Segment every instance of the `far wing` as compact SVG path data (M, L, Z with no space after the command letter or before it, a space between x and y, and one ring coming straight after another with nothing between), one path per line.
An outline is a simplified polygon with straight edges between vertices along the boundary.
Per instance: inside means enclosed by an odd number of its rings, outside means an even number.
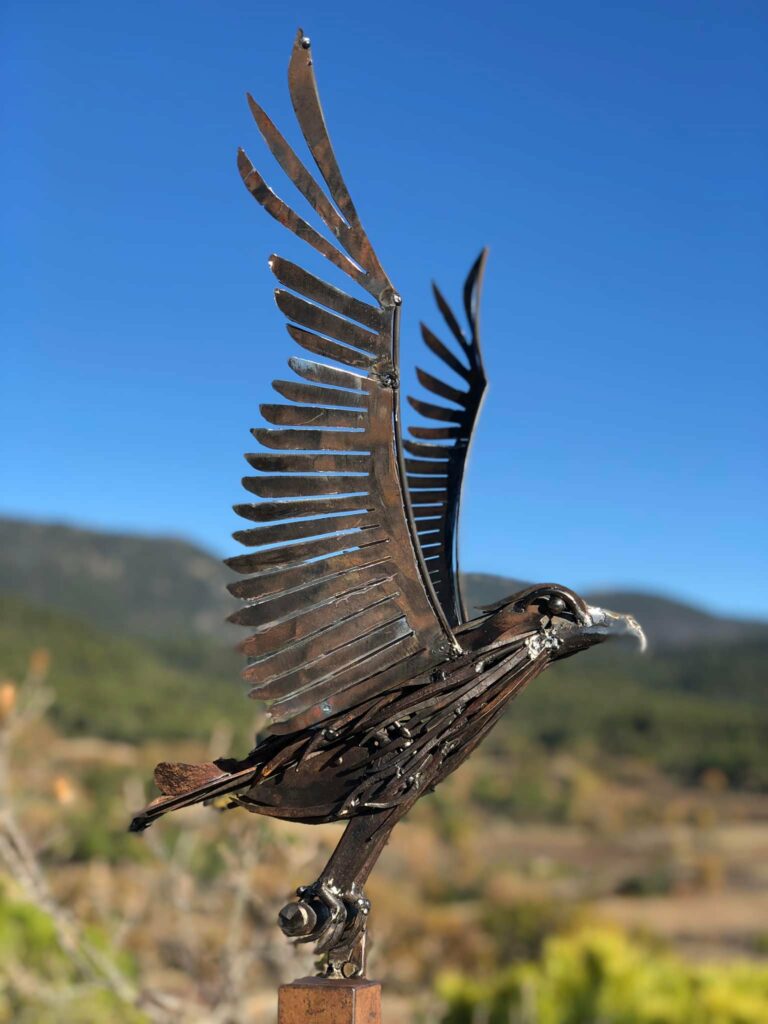
M400 301L368 241L343 180L329 140L317 94L309 43L299 32L289 64L289 88L299 125L328 191L319 185L260 107L249 96L249 104L262 135L288 177L313 208L334 241L311 226L270 190L242 150L237 161L246 187L267 211L371 294L366 302L324 281L292 262L273 256L269 264L280 284L274 296L288 320L287 331L300 350L288 360L294 376L272 383L281 401L260 406L269 427L252 431L265 450L245 456L258 475L246 477L243 485L263 501L235 506L239 515L257 524L234 535L254 552L227 560L230 567L247 577L229 589L248 604L230 618L255 630L241 646L251 660L244 673L254 697L269 701L270 722L282 732L319 722L340 711L354 708L445 658L456 645L429 580L410 515L398 420L397 353Z
M479 307L487 250L483 250L473 265L464 284L463 299L469 330L468 337L438 288L433 284L434 297L452 338L451 346L445 345L424 323L420 326L425 344L444 364L446 373L438 378L419 368L416 373L422 386L441 401L408 398L411 407L435 425L410 427L410 432L417 441L404 441L404 447L411 457L406 460L408 483L421 549L434 588L449 624L453 627L467 620L459 579L458 529L463 478L472 437L487 384L480 347L479 326Z

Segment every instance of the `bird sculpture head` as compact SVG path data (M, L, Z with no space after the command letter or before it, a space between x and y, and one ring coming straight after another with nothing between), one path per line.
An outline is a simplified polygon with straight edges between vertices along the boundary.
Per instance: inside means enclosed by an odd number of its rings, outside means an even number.
M569 588L555 584L538 584L482 609L486 616L482 629L490 646L505 646L516 643L526 643L532 658L546 652L550 661L560 660L613 638L635 639L643 652L646 647L646 637L641 627L632 616L591 605Z

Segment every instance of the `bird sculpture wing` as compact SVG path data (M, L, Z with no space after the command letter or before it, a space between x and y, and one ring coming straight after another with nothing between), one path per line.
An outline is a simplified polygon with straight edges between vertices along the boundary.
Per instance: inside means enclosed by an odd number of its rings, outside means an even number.
M473 265L464 283L463 302L469 329L467 334L438 288L433 284L434 297L449 333L451 347L447 346L424 323L420 326L426 347L444 363L440 379L418 367L417 374L421 386L449 405L409 397L409 403L420 415L434 424L409 427L415 441L404 441L410 498L414 512L421 551L433 586L449 624L454 627L467 620L460 587L458 556L458 529L462 483L471 440L487 384L480 347L479 326L479 307L487 250L483 250Z
M264 501L234 506L238 514L258 525L235 533L235 539L254 550L227 561L244 578L230 585L231 592L247 603L230 618L255 630L241 646L250 661L244 672L253 697L267 701L272 732L284 732L319 723L340 712L361 706L459 650L424 561L410 499L400 429L398 395L398 338L401 301L373 251L345 185L329 139L317 91L309 40L298 32L289 64L289 89L297 120L325 187L307 169L261 108L248 96L251 111L272 154L328 232L317 231L267 186L242 150L237 161L246 187L263 208L369 294L366 302L275 255L269 265L279 282L275 301L288 320L287 331L300 350L288 359L294 378L272 382L282 402L260 406L269 427L252 431L265 450L245 456L258 475L245 477L244 486Z

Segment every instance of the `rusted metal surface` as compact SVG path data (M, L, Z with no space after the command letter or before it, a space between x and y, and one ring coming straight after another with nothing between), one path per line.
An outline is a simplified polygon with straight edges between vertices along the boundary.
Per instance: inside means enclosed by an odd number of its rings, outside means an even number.
M278 999L278 1024L381 1024L381 987L379 983L360 979L335 981L331 982L318 978L304 978L279 988Z
M280 287L274 293L292 339L311 359L294 352L287 361L294 376L272 384L280 400L260 407L268 426L252 430L262 449L245 456L255 474L244 477L244 487L260 500L234 508L251 525L234 535L249 550L227 562L240 577L228 589L245 604L230 617L251 631L241 648L249 660L244 672L252 697L269 702L270 730L244 759L222 758L206 765L160 764L154 777L162 795L134 818L137 831L169 811L228 793L233 807L308 824L350 820L323 873L280 912L280 926L293 941L314 943L330 979L363 975L369 905L363 887L393 828L410 807L462 763L493 727L511 699L552 663L618 634L643 635L633 619L588 606L575 592L553 583L530 587L468 620L460 597L457 537L460 495L468 451L486 386L479 336L479 302L486 252L474 262L463 289L465 328L437 287L433 292L447 332L448 343L423 325L423 342L442 365L439 376L419 368L418 377L430 398L411 398L411 406L431 424L411 427L412 440L403 440L399 396L399 336L402 301L371 246L343 180L319 107L310 42L299 32L291 55L288 83L297 120L324 184L316 180L254 100L248 102L258 127L288 178L312 207L329 238L302 218L271 190L242 151L237 159L245 186L263 208L368 294L365 300L276 255L269 262Z

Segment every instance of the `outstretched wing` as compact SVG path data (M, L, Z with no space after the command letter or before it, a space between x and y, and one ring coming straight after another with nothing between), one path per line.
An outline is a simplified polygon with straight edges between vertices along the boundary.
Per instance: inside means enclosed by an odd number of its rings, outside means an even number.
M420 546L435 591L450 625L454 627L467 619L461 595L458 558L458 529L462 483L471 440L487 384L481 354L479 332L479 307L487 250L483 249L473 265L464 283L463 298L469 329L468 338L437 286L433 284L434 297L453 340L449 348L423 323L421 329L425 344L446 366L448 382L417 368L418 379L425 389L450 404L446 405L409 397L408 402L419 414L441 425L410 427L410 432L418 441L405 441L404 446L410 457L406 461L410 497L416 519Z
M400 300L370 245L343 180L330 143L318 97L308 39L299 30L289 65L289 90L299 124L328 192L319 185L260 107L248 96L250 107L262 135L287 176L314 209L334 242L301 218L269 188L242 150L237 160L246 188L267 211L371 294L372 302L363 301L274 255L269 264L280 284L275 300L288 319L288 334L311 358L294 355L288 360L294 378L272 382L283 402L260 406L270 427L252 431L265 450L245 456L258 475L244 478L244 486L264 501L234 506L240 516L259 524L234 536L254 551L229 560L227 565L247 577L230 585L231 592L248 603L230 619L256 630L241 646L251 660L244 673L254 697L270 701L270 722L281 732L319 722L383 692L445 658L456 645L420 555L409 505L398 422L397 355Z

